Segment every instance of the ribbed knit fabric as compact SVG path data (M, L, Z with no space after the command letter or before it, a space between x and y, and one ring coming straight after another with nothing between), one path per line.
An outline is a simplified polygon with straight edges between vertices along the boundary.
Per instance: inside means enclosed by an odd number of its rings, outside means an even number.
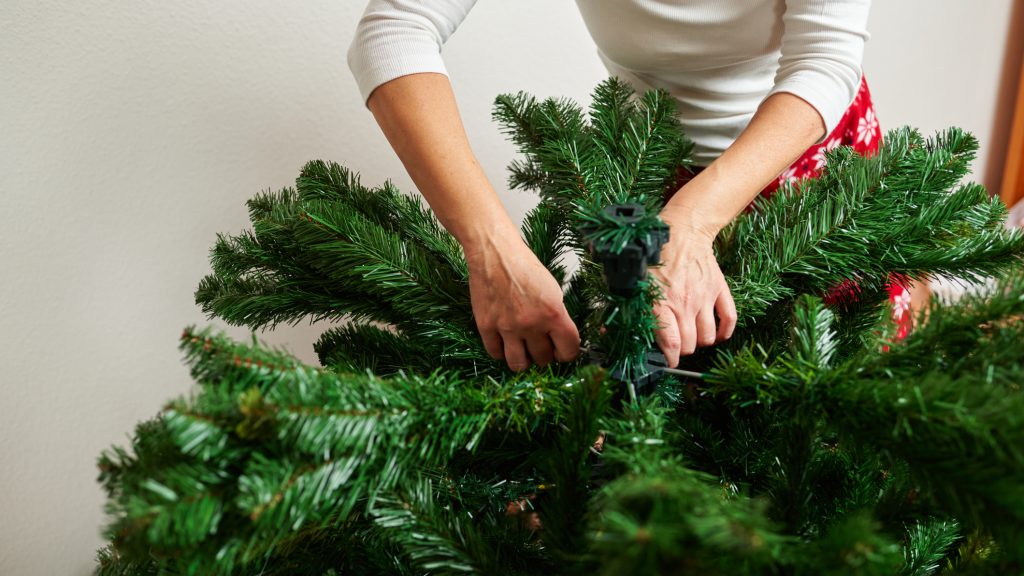
M866 29L870 0L577 0L578 7L609 73L629 81L639 92L651 88L664 88L678 101L680 121L695 144L695 163L705 166L720 155L746 127L760 103L772 93L787 92L801 97L817 110L826 124L826 135L832 131L853 99L860 84L863 49L869 36ZM440 51L477 0L371 0L361 18L347 59L365 101L376 87L399 76L421 72L447 73Z

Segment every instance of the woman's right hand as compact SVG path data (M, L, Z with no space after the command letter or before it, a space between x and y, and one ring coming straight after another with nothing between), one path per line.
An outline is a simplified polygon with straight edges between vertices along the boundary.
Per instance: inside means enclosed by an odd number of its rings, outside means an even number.
M554 360L568 361L578 357L580 337L563 304L561 287L525 244L470 148L448 78L439 73L418 73L396 78L374 89L367 103L392 146L444 227L455 236L464 248L468 262L472 308L485 348L492 357L505 360L513 371L525 370L533 363L543 366Z
M561 362L571 361L579 355L580 336L564 305L562 289L553 276L525 244L514 229L510 233L489 235L466 246L472 310L486 350L494 359L503 359L514 372L524 370L534 363L542 367L555 360Z

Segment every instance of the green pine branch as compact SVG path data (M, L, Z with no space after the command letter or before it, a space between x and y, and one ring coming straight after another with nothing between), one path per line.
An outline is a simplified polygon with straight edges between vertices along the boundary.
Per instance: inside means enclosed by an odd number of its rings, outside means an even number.
M1013 574L1024 564L1024 404L1018 387L1024 372L1024 281L1017 272L1000 278L991 294L931 306L908 339L894 343L888 322L887 285L949 273L971 281L1002 275L1022 263L1024 236L1002 229L1006 209L977 185L962 183L978 146L972 135L951 128L927 140L912 129L890 131L877 155L865 159L846 147L828 153L825 173L760 200L717 238L715 248L743 321L732 341L688 358L688 367L710 372L702 382L666 378L653 398L624 399L622 385L581 362L512 374L483 350L472 315L464 254L421 201L389 184L369 189L347 167L318 161L305 165L293 189L261 193L248 202L251 230L219 236L210 254L212 269L195 295L206 314L254 329L307 320L347 320L325 332L315 347L325 368L307 367L285 352L233 341L210 331L186 330L180 343L198 387L137 427L129 449L114 446L99 457L100 482L108 495L108 547L98 554L99 574L577 573L828 574ZM659 203L691 151L666 93L637 94L614 78L597 86L589 111L570 101L509 94L496 99L494 117L523 154L510 166L512 186L536 190L542 198L521 229L525 242L565 288L565 303L587 346L627 380L640 374L652 340L658 286L644 284L634 297L611 296L586 246L591 241L621 246L656 233ZM648 218L628 226L602 212L609 202L644 204ZM508 513L518 502L535 506L542 527L531 535L529 516ZM582 260L571 276L564 260L572 252Z

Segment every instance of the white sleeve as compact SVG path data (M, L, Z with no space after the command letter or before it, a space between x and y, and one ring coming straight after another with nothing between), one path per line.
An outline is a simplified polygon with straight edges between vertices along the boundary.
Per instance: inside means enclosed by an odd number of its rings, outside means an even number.
M365 103L374 89L387 81L409 74L424 72L435 72L447 74L440 52L443 45L464 19L477 0L370 0L359 22L347 55L348 65L354 76Z
M825 124L825 139L837 125L857 93L861 80L864 45L868 39L867 24L870 0L786 0L780 62L773 89L769 93L787 92L798 96L813 106L820 114Z

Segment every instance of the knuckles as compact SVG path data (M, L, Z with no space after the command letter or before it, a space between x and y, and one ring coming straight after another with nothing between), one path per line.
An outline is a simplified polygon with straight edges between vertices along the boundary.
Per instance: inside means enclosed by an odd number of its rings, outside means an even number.
M554 320L561 317L564 309L560 299L557 301L549 301L540 305L539 312L542 317L547 320Z
M669 333L661 338L661 342L664 348L668 350L680 350L682 342L681 341L681 337L676 333Z

